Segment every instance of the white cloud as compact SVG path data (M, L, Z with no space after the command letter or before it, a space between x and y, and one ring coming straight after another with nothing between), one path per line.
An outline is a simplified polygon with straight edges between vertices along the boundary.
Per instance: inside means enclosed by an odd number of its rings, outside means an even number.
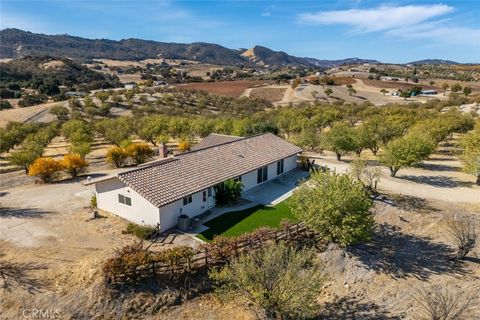
M265 12L262 12L261 15L263 17L270 17L271 16L271 12L267 12L269 11Z
M327 25L342 24L352 26L355 32L367 33L366 32L384 31L399 28L413 26L448 13L453 12L454 8L443 4L437 4L435 5L421 5L391 6L383 5L376 8L366 9L354 9L346 10L326 11L315 13L307 13L301 14L297 17L298 21L305 24L322 25Z

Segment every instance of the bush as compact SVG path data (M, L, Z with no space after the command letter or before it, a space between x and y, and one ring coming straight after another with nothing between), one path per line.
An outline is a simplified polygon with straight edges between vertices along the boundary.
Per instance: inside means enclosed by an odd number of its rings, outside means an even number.
M35 160L28 170L28 174L31 176L35 176L41 179L45 183L51 182L55 178L57 177L59 173L63 168L62 164L61 162L50 157L40 157Z
M215 187L215 196L217 205L223 205L236 202L240 198L243 188L243 184L238 180L229 179Z
M0 110L9 109L13 108L12 107L12 106L9 101L5 100L0 100Z
M209 276L214 282L215 290L220 299L238 301L247 301L257 308L263 309L267 319L294 319L314 316L318 306L317 301L324 279L321 265L316 259L314 250L296 250L281 242L277 244L272 243L252 252L243 254L221 269L210 272Z
M157 229L153 227L149 226L144 226L132 223L128 223L126 230L126 233L135 235L136 236L141 239L147 240L151 238L155 233Z
M190 150L191 146L191 143L190 142L186 140L183 140L179 143L178 148L181 152L184 152Z
M132 144L125 148L125 152L131 157L133 158L136 164L140 164L144 163L148 161L152 158L154 154L154 150L151 149L150 146L144 143L134 143L136 144Z
M475 247L477 235L477 225L475 220L471 218L465 213L456 213L458 214L453 214L447 218L446 224L447 228L447 233L450 237L456 246L457 250L456 259L463 260L471 250Z
M119 147L113 147L107 151L106 157L106 161L109 163L113 164L118 168L122 167L127 159L128 157L128 153L123 148Z
M90 200L90 206L93 208L97 208L97 199L96 195L93 195Z
M65 171L73 178L77 177L78 174L84 172L87 166L88 166L88 162L82 158L79 154L68 154L66 155L65 155L61 163Z
M370 210L372 203L361 182L353 179L350 175L344 174L338 174L334 172L315 172L311 175L311 179L301 185L294 193L290 201L292 212L297 218L305 222L308 227L317 232L327 241L334 242L344 246L368 240L371 238L372 229L374 225L374 220Z
M439 284L417 288L413 297L420 310L418 315L419 319L432 320L478 319L478 313L476 313L476 307L480 302L479 288L477 284L458 286L451 283Z

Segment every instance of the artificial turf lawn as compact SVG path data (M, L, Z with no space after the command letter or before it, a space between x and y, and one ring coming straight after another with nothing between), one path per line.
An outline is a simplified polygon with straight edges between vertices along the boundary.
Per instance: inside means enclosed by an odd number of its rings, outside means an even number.
M288 205L288 200L280 203L274 206L268 206L260 205L247 209L239 211L228 212L203 224L210 228L196 236L200 239L206 241L212 240L214 236L219 235L229 237L237 236L246 233L253 231L260 227L270 227L275 228L279 226L282 220L287 219L294 222L298 220L293 215Z

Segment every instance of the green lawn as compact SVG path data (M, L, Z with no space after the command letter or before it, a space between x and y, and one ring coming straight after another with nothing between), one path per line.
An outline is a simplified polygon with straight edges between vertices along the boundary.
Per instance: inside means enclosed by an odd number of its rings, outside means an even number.
M212 240L214 236L219 235L230 237L236 236L253 231L259 227L278 227L283 219L294 221L298 220L293 216L286 200L276 205L271 207L260 205L245 210L228 212L203 224L210 228L196 236L200 239L207 241Z

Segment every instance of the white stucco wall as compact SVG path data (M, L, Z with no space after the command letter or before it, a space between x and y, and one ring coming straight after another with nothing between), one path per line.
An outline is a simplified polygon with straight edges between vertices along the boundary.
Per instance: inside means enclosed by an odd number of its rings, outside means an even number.
M160 222L162 230L166 230L177 225L178 221L178 217L182 214L192 217L196 216L209 209L208 204L208 197L206 202L203 202L203 191L192 195L192 202L186 205L183 205L183 198L181 199L166 205L160 208Z
M159 209L152 204L132 189L124 184L117 178L107 180L95 183L95 188L98 208L115 214L135 223L140 224L155 225L160 222ZM118 201L118 193L131 198L132 205L130 206L123 204Z

